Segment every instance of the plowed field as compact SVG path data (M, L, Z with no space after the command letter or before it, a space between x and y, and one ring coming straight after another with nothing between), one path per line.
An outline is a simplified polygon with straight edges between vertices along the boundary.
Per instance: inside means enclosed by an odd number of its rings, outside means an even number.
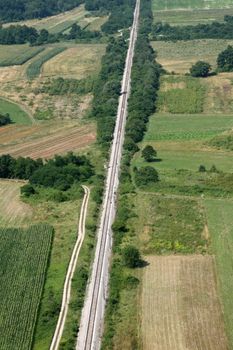
M222 313L216 289L215 269L214 258L210 256L193 255L191 256L151 256L146 258L149 264L144 270L142 288L142 332L143 350L228 350L228 346L224 329Z

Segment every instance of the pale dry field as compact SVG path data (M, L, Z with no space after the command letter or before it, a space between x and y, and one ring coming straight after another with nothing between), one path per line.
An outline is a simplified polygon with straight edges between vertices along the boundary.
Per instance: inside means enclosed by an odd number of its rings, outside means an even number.
M32 215L32 210L29 205L23 203L20 199L20 187L26 183L24 181L4 180L0 180L0 224L6 226L6 225L11 226L15 225L20 226L27 218L29 221Z
M68 125L61 125L57 127L52 124L49 126L48 125L40 126L17 128L15 133L13 132L14 128L6 127L6 132L3 136L2 142L0 146L0 154L10 154L16 157L21 156L35 158L50 158L57 154L63 154L70 151L77 151L85 149L95 141L96 135L95 125L91 124L80 126L76 126L68 123Z
M76 46L65 51L59 54L44 64L42 71L42 77L49 77L60 76L66 78L72 78L81 79L94 74L98 74L100 68L101 62L101 58L104 54L106 45L102 44L77 44Z
M141 306L142 338L143 350L229 350L224 328L223 317L217 291L216 281L215 262L212 256L193 255L191 256L147 256L146 260L149 264L143 271Z

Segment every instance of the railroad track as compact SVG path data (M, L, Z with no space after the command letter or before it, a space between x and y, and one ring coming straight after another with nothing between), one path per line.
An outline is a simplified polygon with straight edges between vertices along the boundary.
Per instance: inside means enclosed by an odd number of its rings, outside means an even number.
M63 293L62 304L57 324L55 332L50 346L50 350L58 350L60 342L63 332L65 324L70 299L71 287L72 279L75 271L80 250L81 250L82 244L85 237L85 226L87 210L88 203L90 194L90 189L86 186L82 186L85 192L82 204L80 215L78 230L78 234L77 238L72 254L70 262L68 268L64 286Z
M103 323L105 302L107 294L108 276L109 262L111 254L111 245L112 241L111 228L115 216L116 204L116 196L119 180L120 163L122 152L127 112L127 103L130 92L130 80L133 61L134 51L136 41L140 8L140 0L137 0L134 15L134 20L131 32L129 46L126 61L124 74L122 82L122 93L119 100L118 112L111 151L111 155L109 163L108 170L103 208L97 243L96 252L93 268L86 301L82 314L80 329L78 336L78 340L76 350L93 350L99 349Z

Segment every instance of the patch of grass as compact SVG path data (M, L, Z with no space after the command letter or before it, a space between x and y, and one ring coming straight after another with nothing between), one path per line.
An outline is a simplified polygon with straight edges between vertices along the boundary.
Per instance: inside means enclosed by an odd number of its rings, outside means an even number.
M43 288L51 246L53 234L53 228L47 225L39 224L41 225L32 226L28 229L0 229L1 264L0 313L0 326L1 332L0 345L1 349L29 349L31 346L38 308Z
M159 10L183 9L208 9L212 8L213 9L224 8L232 7L232 1L230 0L169 0L163 1L157 0L153 0L152 3L153 9L154 11Z
M182 113L192 114L195 113L201 113L203 110L203 106L205 95L205 88L201 84L199 79L195 78L187 77L179 78L178 84L179 83L183 84L180 87L177 83L177 78L171 76L167 77L163 77L161 84L161 89L158 95L158 110L175 114Z
M157 141L173 141L196 140L200 140L209 139L216 135L217 135L232 128L233 126L233 116L229 115L182 115L156 114L150 118L148 130L144 138L144 142Z
M142 232L142 238L143 254L165 254L178 253L182 254L193 253L202 253L207 251L207 243L202 234L204 227L204 219L203 210L197 201L189 199L179 198L172 198L141 193L140 192L136 198L135 209L138 215L138 219L133 219L134 230L140 239L140 232ZM145 234L147 239L143 239Z
M209 145L217 148L218 149L222 149L233 150L233 135L231 134L222 134L224 135L219 135L215 137L208 142Z
M30 80L34 79L40 75L41 69L44 63L51 59L55 56L67 49L64 47L55 47L47 51L39 58L30 63L28 67L27 66L26 74L29 80L30 78Z
M225 200L223 201L209 199L204 201L206 209L208 224L211 237L212 246L215 254L216 254L216 261L217 265L218 279L220 282L220 293L222 302L224 309L225 326L230 343L230 348L233 348L233 300L232 298L233 282L233 218L232 214L233 210L233 202Z
M22 110L18 104L11 102L8 101L4 99L0 98L0 113L3 114L9 113L11 120L15 123L25 125L29 125L31 124L31 120L27 113L23 110Z
M21 65L28 61L39 53L45 49L42 47L31 47L28 45L0 45L0 67L3 67L15 65Z
M171 25L196 25L200 23L205 24L211 23L215 21L222 22L224 21L224 15L233 15L233 8L226 8L224 9L198 9L190 10L192 9L180 10L176 10L154 11L154 22L165 22Z
M189 72L189 70L193 64L200 60L209 62L214 70L217 66L217 57L219 53L225 49L229 45L233 45L233 40L207 39L203 39L201 40L182 41L172 42L168 42L162 41L152 42L153 47L157 53L157 59L160 64L162 64L165 69L170 72L183 73Z

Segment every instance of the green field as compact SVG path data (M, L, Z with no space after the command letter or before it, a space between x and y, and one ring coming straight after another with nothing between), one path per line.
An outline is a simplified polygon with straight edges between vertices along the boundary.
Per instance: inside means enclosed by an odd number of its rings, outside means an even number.
M233 300L232 296L233 284L233 214L233 202L225 200L224 201L208 199L204 201L206 209L208 225L211 236L213 250L216 255L216 259L218 274L218 279L220 282L221 299L223 304L224 310L225 325L231 346L230 348L233 349Z
M164 76L161 80L161 88L158 94L157 109L161 112L167 112L176 114L183 113L189 113L191 114L196 113L200 113L203 111L203 107L205 96L205 87L201 83L200 79L189 77L182 77Z
M232 0L163 0L165 1L157 0L153 0L153 11L160 10L183 9L213 9L233 7Z
M29 45L0 45L0 67L10 66L15 65L21 65L29 60L35 56L40 52L44 50L44 48L42 47L29 47Z
M0 98L0 113L4 114L9 113L11 120L15 123L25 125L29 125L31 124L31 120L27 113L23 110L20 107L20 106L15 103L7 101L7 100Z
M44 52L44 54L37 59L30 63L28 67L27 66L26 74L29 80L30 79L34 79L40 75L41 69L44 63L48 61L52 58L54 57L65 50L67 49L64 47L55 47L50 49L49 50Z
M1 257L0 272L1 276L0 297L0 328L1 332L0 343L0 348L10 350L27 350L31 347L36 318L44 283L53 234L53 230L51 226L42 225L33 226L28 229L0 229L0 243Z
M233 8L228 9L206 9L202 10L198 9L192 10L177 10L155 11L154 14L154 23L161 22L165 22L171 25L195 25L200 23L205 24L211 23L215 21L222 22L224 21L224 15L233 15Z
M203 60L209 62L212 66L214 70L217 65L217 58L219 53L225 49L229 45L233 45L233 40L205 39L201 40L182 41L172 42L166 42L162 41L152 42L152 46L157 53L157 59L160 64L162 64L165 69L170 72L174 71L176 73L184 73L188 72L192 65L199 60Z

